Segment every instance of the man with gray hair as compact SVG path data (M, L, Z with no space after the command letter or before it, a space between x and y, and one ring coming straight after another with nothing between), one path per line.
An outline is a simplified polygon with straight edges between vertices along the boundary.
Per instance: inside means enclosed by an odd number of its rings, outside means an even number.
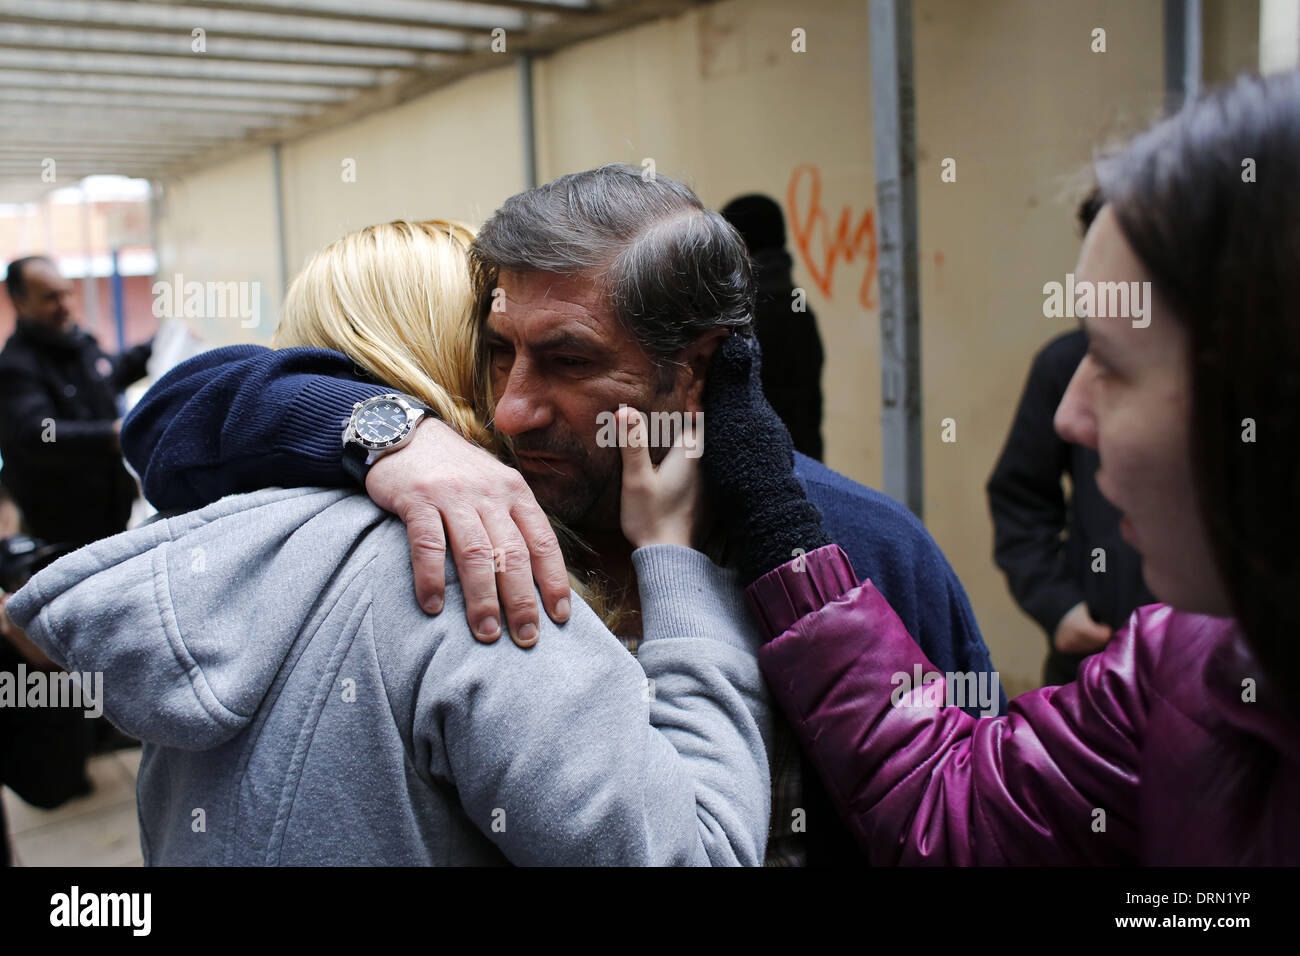
M538 599L556 622L567 619L569 591L565 564L543 508L578 533L590 550L577 558L594 582L621 597L629 613L618 635L634 653L641 634L630 544L620 531L621 456L601 424L623 404L649 415L700 414L712 354L729 335L751 335L755 289L749 257L739 233L681 182L619 163L561 177L508 199L479 232L470 256L486 370L495 400L494 427L511 438L520 471L508 468L437 420L422 421L409 444L377 459L340 453L339 423L352 415L354 404L389 390L364 377L343 355L320 349L269 350L252 345L213 350L177 367L151 390L128 419L122 436L128 459L143 477L146 496L160 509L194 509L232 493L275 485L363 486L376 503L400 516L408 526L417 595L429 613L441 611L445 553L450 546L463 587L470 626L480 641L501 637L503 615L512 640L527 647L537 639ZM905 507L800 455L795 470L830 533L889 601L938 670L991 673L992 667L961 584L927 532ZM774 796L768 863L847 862L858 857L816 778L802 769L790 736L778 735L772 761Z
M496 403L494 424L508 435L535 496L551 514L585 534L619 532L620 450L600 440L593 426L601 412L626 404L649 415L700 411L704 374L713 349L731 332L751 334L753 285L746 249L719 213L706 209L686 186L666 177L645 178L633 166L615 165L564 177L508 199L482 229L471 248L471 265ZM650 449L656 464L667 448Z

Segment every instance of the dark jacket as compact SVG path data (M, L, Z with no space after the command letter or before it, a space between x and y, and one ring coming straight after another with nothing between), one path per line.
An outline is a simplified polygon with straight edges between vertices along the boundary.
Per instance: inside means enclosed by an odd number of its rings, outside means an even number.
M823 411L821 380L824 355L814 313L805 303L802 311L794 311L792 257L782 249L769 249L754 254L753 259L757 288L755 330L761 348L761 380L764 394L789 431L796 450L819 461L824 457L821 428Z
M1013 700L1006 716L977 719L946 703L956 684L945 678L917 689L907 678L932 669L897 615L869 580L859 586L841 549L831 544L784 565L750 585L748 598L774 640L759 652L764 675L872 863L887 865L1096 865L1258 866L1300 864L1300 817L1294 809L1300 782L1300 727L1279 703L1282 687L1263 673L1234 621L1150 605L1137 610L1102 651L1085 660L1076 683L1033 690ZM1244 680L1258 681L1258 695L1243 699Z
M986 487L995 530L995 561L1005 574L1016 602L1048 634L1049 652L1044 674L1045 684L1062 684L1073 680L1085 655L1059 653L1051 643L1058 624L1068 610L1084 600L1093 619L1114 629L1122 627L1135 607L1156 602L1142 579L1140 556L1119 534L1120 513L1099 492L1095 478L1100 459L1096 451L1064 441L1053 428L1054 413L1087 349L1086 334L1077 329L1051 340L1035 358L1008 439ZM1103 548L1105 571L1093 570L1095 548ZM1068 503L1062 487L1062 477L1068 473L1073 491Z
M10 489L34 536L53 542L83 545L124 530L136 492L135 480L126 472L113 432L113 421L119 417L118 396L127 385L143 376L151 345L140 345L116 357L105 354L91 335L79 328L59 332L22 319L0 354L0 456L4 457L0 481Z

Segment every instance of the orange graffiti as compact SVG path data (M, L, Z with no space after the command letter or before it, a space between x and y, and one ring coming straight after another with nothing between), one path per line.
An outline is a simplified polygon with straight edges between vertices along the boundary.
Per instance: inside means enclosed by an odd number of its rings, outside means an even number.
M795 167L790 178L787 193L787 203L795 242L816 285L827 298L832 298L834 272L839 261L854 262L860 257L865 258L866 266L859 291L859 300L865 308L874 308L877 303L872 291L877 270L877 244L873 210L867 208L854 228L849 205L842 207L835 230L831 234L829 216L821 206L821 176L818 166L806 164ZM805 180L809 196L801 200Z

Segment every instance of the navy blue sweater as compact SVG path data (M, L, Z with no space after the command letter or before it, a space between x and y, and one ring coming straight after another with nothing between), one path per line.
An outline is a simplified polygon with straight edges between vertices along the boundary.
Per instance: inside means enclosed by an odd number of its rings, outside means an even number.
M305 348L273 350L258 346L234 346L208 351L176 367L153 386L127 418L122 429L122 445L126 458L142 477L146 498L161 511L192 510L228 495L274 486L348 487L355 483L341 467L340 437L353 403L388 390L338 352ZM885 495L845 478L815 460L796 454L796 474L823 515L826 530L847 552L858 574L873 581L937 669L946 672L993 672L992 664L961 582L927 531L907 509Z

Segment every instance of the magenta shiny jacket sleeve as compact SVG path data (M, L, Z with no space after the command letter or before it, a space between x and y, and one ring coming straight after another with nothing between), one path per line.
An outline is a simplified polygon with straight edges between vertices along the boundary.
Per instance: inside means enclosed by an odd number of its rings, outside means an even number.
M760 651L760 664L772 691L871 861L877 865L1131 863L1136 858L1140 750L1149 706L1143 690L1154 650L1135 633L1140 626L1163 627L1159 609L1141 613L1100 652L1086 661L1075 684L1040 689L1014 699L1005 717L972 718L955 706L941 706L955 681L951 674L917 688L915 675L934 671L890 606L869 581L857 586L845 553L833 544L810 553L762 577L748 589L751 608L775 639Z

